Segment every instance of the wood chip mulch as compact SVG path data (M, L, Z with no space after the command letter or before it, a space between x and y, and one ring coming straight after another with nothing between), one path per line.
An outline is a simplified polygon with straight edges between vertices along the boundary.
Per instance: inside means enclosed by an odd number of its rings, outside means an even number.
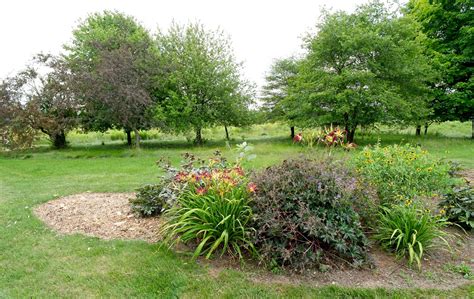
M157 217L141 218L137 216L130 210L129 199L133 197L134 193L82 193L64 197L50 201L42 205L38 206L35 210L36 215L50 227L61 234L74 234L79 233L104 239L143 240L152 243L160 240L159 233L160 224L161 220Z

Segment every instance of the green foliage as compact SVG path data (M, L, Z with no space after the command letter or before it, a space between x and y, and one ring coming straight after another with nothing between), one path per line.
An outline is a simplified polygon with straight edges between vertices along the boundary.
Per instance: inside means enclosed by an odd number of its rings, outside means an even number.
M447 246L449 246L443 237L447 234L441 229L448 225L444 219L433 217L429 211L418 209L413 203L402 205L394 205L389 208L383 207L374 237L385 249L394 251L399 258L407 257L409 265L416 263L420 270L423 253L432 246L435 239L442 239Z
M137 188L137 193L135 198L130 199L131 209L135 212L144 217L149 216L153 216L162 214L165 209L169 207L172 203L172 198L167 191L166 186L159 184L157 185L146 185L138 189Z
M305 39L308 54L302 62L289 98L285 105L293 117L302 123L312 125L328 125L332 123L343 126L348 132L348 141L353 142L354 133L358 125L365 126L380 122L391 122L414 118L425 110L425 100L428 92L426 83L432 78L432 71L424 54L423 37L419 32L416 23L409 18L401 17L377 1L361 6L354 13L338 12L332 14L326 13L323 20L318 26L316 34Z
M265 77L266 83L263 87L262 91L263 95L262 99L263 103L262 110L266 112L267 116L267 119L274 120L283 120L291 123L290 113L285 105L285 101L289 95L290 86L291 86L298 72L298 65L299 61L293 57L284 59L276 60L272 65L268 75Z
M472 62L474 55L474 14L471 0L410 0L407 6L407 14L419 22L423 31L429 38L427 44L431 53L431 64L438 69L441 75L434 86L436 94L431 103L434 112L433 119L438 120L456 120L467 121L474 117L474 104L472 100L474 93L474 84Z
M355 165L358 172L376 187L377 191L382 203L388 205L402 201L407 198L430 196L447 192L458 181L450 176L450 165L437 160L428 155L427 151L423 150L419 147L415 147L408 144L402 145L394 145L383 147L377 144L372 147L366 147L359 153L354 158Z
M324 264L338 264L342 259L354 265L361 265L366 259L366 238L362 230L359 216L354 210L353 205L358 205L361 187L356 179L352 177L345 167L336 163L324 162L320 163L307 159L285 160L282 164L270 167L252 177L257 187L252 204L254 214L252 226L256 228L255 245L264 259L278 265L294 270L302 270L306 268L316 268Z
M248 190L247 181L243 175L241 168L223 169L214 168L212 172L179 173L175 179L187 184L186 190L179 195L177 202L171 209L165 212L167 222L163 229L163 233L168 243L172 245L179 241L187 243L192 241L197 245L194 254L194 259L200 255L205 255L209 259L215 251L221 250L221 256L225 253L235 254L242 260L242 249L255 253L251 238L252 228L248 225L252 214L250 206L250 198L249 193L252 189Z
M468 185L454 188L447 193L443 196L443 200L439 204L440 212L447 217L450 221L458 224L462 226L470 229L474 228L474 189Z
M236 61L229 40L221 30L209 31L199 24L193 24L183 27L173 23L167 34L157 34L157 44L162 55L162 59L169 71L158 83L156 96L163 101L157 112L157 119L166 123L169 127L178 132L185 132L193 129L196 134L196 143L202 144L202 129L216 125L241 125L249 121L248 110L248 104L252 101L253 87L241 78L240 70L241 66Z

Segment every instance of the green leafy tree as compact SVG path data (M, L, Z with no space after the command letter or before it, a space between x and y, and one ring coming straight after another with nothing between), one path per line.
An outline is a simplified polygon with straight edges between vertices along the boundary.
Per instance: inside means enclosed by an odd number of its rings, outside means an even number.
M104 131L110 128L121 128L126 131L128 144L131 145L131 132L135 131L136 145L139 146L139 130L148 128L151 124L153 114L148 112L154 108L152 82L160 68L157 65L158 57L154 43L148 31L132 17L116 12L105 11L91 15L73 31L73 42L65 47L68 52L67 57L71 68L76 77L76 86L77 94L83 99L82 124L85 130Z
M431 63L438 69L441 74L440 80L436 81L433 85L436 92L430 103L433 109L433 113L431 119L436 121L455 120L466 121L471 120L473 125L472 137L474 138L474 81L473 77L474 45L474 12L472 0L410 0L407 6L407 14L415 18L421 25L423 32L429 37L427 44L431 51Z
M427 84L432 77L432 71L424 54L423 36L419 31L416 23L409 18L399 17L397 13L390 12L388 8L376 1L359 7L354 13L349 14L344 12L326 13L315 35L309 35L305 40L308 53L303 61L290 96L285 104L295 117L304 123L320 125L336 124L345 127L349 143L353 141L356 128L360 125L366 126L381 122L392 123L414 118L424 110L428 91Z
M168 72L159 84L158 93L161 103L157 112L157 119L178 132L183 132L193 129L195 133L195 141L198 145L203 143L202 132L203 128L215 125L239 125L245 120L248 107L252 99L253 88L248 82L242 79L240 71L241 65L236 62L229 39L220 30L208 31L200 24L191 24L183 27L173 23L167 34L158 33L157 42L164 64L167 68Z
M285 105L287 99L289 95L290 86L292 83L298 72L298 60L293 57L276 60L271 67L270 71L265 78L266 82L262 89L262 102L263 100L262 110L266 112L269 120L282 120L287 122L290 124L291 138L295 137L295 132L292 114Z

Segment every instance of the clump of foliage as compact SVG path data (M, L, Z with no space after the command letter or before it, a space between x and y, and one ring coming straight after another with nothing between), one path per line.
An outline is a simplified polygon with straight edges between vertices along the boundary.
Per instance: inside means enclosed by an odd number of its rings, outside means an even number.
M402 201L405 198L411 198L423 196L431 196L435 194L442 194L458 181L450 176L450 168L449 164L436 160L429 156L427 152L418 147L414 147L408 144L404 145L395 145L382 147L378 144L373 147L367 147L355 157L355 165L358 172L370 182L375 185L382 204L390 204Z
M136 213L144 217L149 216L153 216L162 214L162 212L172 204L170 193L164 184L157 184L153 185L149 184L142 187L137 190L137 194L135 198L130 199L131 209Z
M422 255L429 248L433 246L434 239L442 239L446 245L449 246L444 237L447 234L441 229L448 225L445 219L433 216L429 210L424 210L417 207L417 205L408 200L405 204L395 205L389 208L384 206L380 213L377 225L377 231L374 237L381 245L384 249L394 251L399 258L407 257L410 266L415 262L420 270L421 267Z
M440 213L446 216L450 221L458 224L466 228L470 229L474 228L474 189L468 185L454 188L444 195L443 200L439 204L440 209Z
M245 157L245 153L251 148L246 144L239 146L241 152L236 163L230 163L218 153L207 161L197 160L193 155L186 154L187 162L179 169L168 168L171 175L171 182L177 185L177 196L176 203L164 213L167 222L162 231L166 242L171 246L181 241L185 243L195 243L196 247L194 254L194 258L204 254L208 259L219 249L221 254L228 253L243 258L242 251L245 250L256 254L251 237L253 230L249 224L252 215L250 194L255 191L255 185L249 182L245 173L239 163Z
M301 142L305 145L311 148L317 144L322 144L328 148L335 147L340 147L348 150L356 148L357 145L355 143L347 141L347 131L344 130L338 127L333 128L332 126L323 129L307 131L304 135L302 134L296 135L301 138L294 139L295 142Z
M361 196L360 184L349 172L346 167L339 164L327 162L317 162L303 158L285 161L280 165L272 166L254 176L252 180L256 185L256 190L252 204L254 216L252 225L256 230L254 244L264 259L275 265L299 271L345 260L354 265L360 265L366 261L367 240L363 232L359 216L354 208Z

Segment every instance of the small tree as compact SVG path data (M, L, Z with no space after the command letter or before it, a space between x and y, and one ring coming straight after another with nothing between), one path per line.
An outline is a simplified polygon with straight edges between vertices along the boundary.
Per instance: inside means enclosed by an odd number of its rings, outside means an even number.
M298 62L296 58L292 57L284 59L276 60L271 67L270 71L265 78L267 83L263 87L262 93L263 109L267 114L270 120L282 120L286 121L290 124L291 138L294 138L295 134L292 114L285 105L287 99L288 99L290 87L298 72Z
M31 147L37 136L37 131L30 127L27 121L27 113L25 108L21 103L23 96L21 90L25 82L24 76L8 77L0 83L0 145L11 150Z
M379 122L392 123L407 119L414 119L419 110L424 110L427 90L427 84L433 75L423 51L423 35L419 33L417 24L410 19L391 12L379 2L372 2L367 5L361 6L352 14L341 12L325 15L323 22L319 25L317 34L307 37L306 42L308 53L301 66L292 95L286 103L301 121L312 124L326 125L331 123L344 126L347 132L348 141L352 143L357 126L362 125L366 126Z
M153 109L151 82L153 77L159 69L154 44L147 30L132 17L116 12L105 11L90 16L75 29L73 42L65 47L68 52L67 58L75 76L76 90L83 103L81 118L83 127L87 130L95 130L104 131L110 128L121 128L126 131L128 144L131 145L131 132L135 131L136 145L139 146L139 130L149 128L153 115L148 111Z
M220 30L207 32L201 24L192 24L184 27L173 23L167 34L158 34L157 41L163 60L169 71L160 83L160 88L164 89L160 94L162 103L156 117L163 121L176 131L181 132L193 129L195 133L195 141L198 145L203 143L202 132L203 128L219 124L226 126L240 123L251 97L251 86L240 77L240 64L236 63L229 40Z

